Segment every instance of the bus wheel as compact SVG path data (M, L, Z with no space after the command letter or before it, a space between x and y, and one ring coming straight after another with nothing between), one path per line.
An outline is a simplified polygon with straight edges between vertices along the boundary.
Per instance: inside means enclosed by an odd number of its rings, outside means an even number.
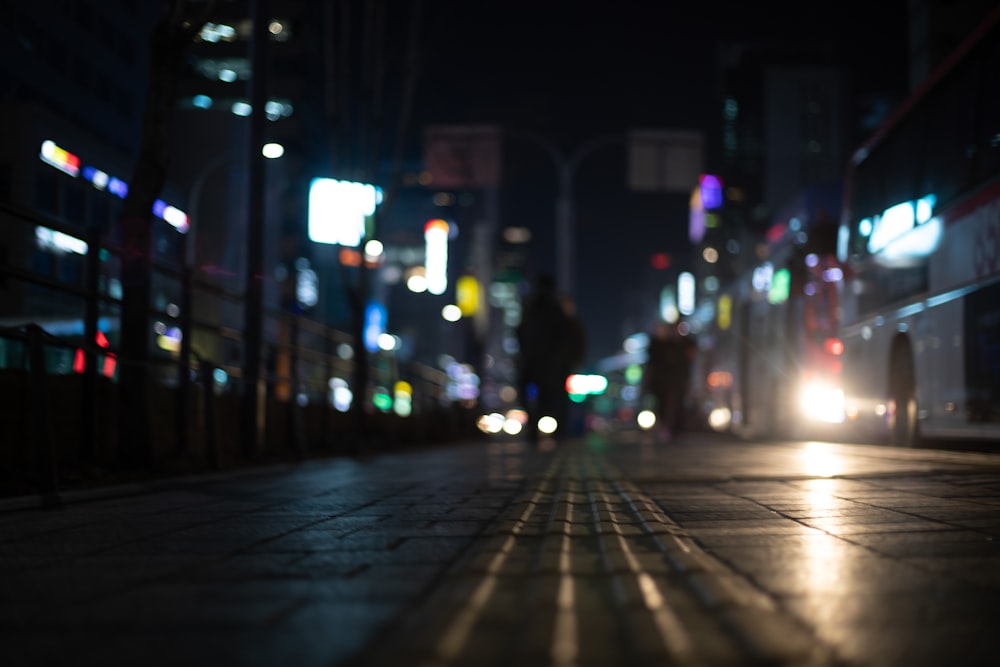
M891 444L902 447L916 447L919 443L919 430L917 418L917 409L916 390L912 363L903 349L896 352L896 362L892 367L891 391L889 411L891 421L890 428L890 434Z

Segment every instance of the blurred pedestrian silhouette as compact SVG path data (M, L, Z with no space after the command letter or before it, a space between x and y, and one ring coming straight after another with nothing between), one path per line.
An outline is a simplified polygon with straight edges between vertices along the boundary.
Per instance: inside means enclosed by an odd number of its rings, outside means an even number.
M587 339L585 327L578 314L576 303L570 296L563 296L561 299L564 312L567 316L568 324L567 337L565 343L566 365L566 376L575 373L584 372L587 348ZM570 402L565 412L565 432L573 436L582 436L585 431L586 411L583 405Z
M520 351L518 357L518 377L520 396L528 415L527 436L534 441L538 439L538 420L546 416L554 418L558 426L557 433L564 433L568 427L568 398L565 386L566 377L582 362L586 343L582 325L576 316L574 304L558 296L552 276L542 275L536 280L533 290L522 303L522 315L517 334Z
M567 319L567 330L565 344L566 365L569 372L581 371L585 361L587 344L586 332L582 321L578 315L576 303L571 297L565 295L560 298L563 311Z
M648 355L643 374L642 386L644 395L651 404L656 416L656 428L662 440L670 440L684 429L686 403L692 363L695 351L694 344L690 337L680 335L677 326L659 320L655 327L648 344Z

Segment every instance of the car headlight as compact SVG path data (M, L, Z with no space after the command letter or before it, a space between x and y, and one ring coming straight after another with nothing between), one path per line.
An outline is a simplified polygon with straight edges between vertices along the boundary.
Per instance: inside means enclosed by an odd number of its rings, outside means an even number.
M801 403L804 414L811 418L830 423L842 423L845 418L845 402L843 390L833 384L818 383L809 383L804 386L801 393Z

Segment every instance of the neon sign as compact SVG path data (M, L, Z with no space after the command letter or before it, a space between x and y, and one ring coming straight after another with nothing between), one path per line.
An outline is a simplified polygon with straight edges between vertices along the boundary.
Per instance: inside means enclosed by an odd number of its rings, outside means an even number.
M721 179L717 176L709 174L704 174L700 176L699 184L701 201L704 210L709 210L721 208L723 204L722 185Z
M56 144L51 140L44 140L39 155L42 161L75 178L79 176L90 183L95 189L108 192L123 200L128 195L128 186L124 181L90 165L81 167L81 162L79 157ZM162 219L182 233L186 233L190 225L189 216L183 211L158 199L154 202L152 213Z
M427 282L427 290L432 294L439 295L444 294L447 288L448 245L449 227L448 223L441 219L431 219L425 225L425 274Z
M47 140L42 143L40 154L40 158L45 162L71 176L75 177L79 174L80 168L80 161L79 157L58 146L52 140Z

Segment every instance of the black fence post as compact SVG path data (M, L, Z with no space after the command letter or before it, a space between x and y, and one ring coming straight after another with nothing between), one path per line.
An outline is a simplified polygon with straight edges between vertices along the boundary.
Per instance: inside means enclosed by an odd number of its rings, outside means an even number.
M54 507L61 505L59 494L58 474L54 450L53 436L51 427L43 337L45 333L41 327L30 323L27 327L33 408L32 412L35 420L37 473L40 494L43 506Z
M299 365L299 342L300 334L299 315L293 312L290 317L289 356L290 361L289 372L290 379L289 422L289 433L296 456L303 460L308 459L308 446L303 432L302 411L299 401L300 378Z
M183 269L181 289L180 320L181 337L178 364L177 389L177 404L176 425L177 433L176 450L179 455L187 452L189 448L190 422L191 366L192 343L193 273L192 267L185 265ZM186 246L187 240L185 235L181 239L182 249Z
M323 328L324 359L326 363L325 376L327 384L324 388L325 398L323 402L321 427L323 446L327 454L335 451L336 445L336 440L334 436L334 412L336 408L333 403L332 388L328 382L334 377L336 370L334 359L336 352L335 334L332 330Z
M214 365L206 360L199 359L199 375L201 382L203 394L203 404L205 424L206 447L209 463L214 470L222 470L219 446L218 421L216 410L214 390Z
M100 234L96 228L91 228L91 233L88 238L88 250L85 260L86 283L84 341L83 349L85 364L82 377L81 396L82 425L80 440L80 459L85 468L96 464L99 400L98 401L99 384L97 342L99 314Z

